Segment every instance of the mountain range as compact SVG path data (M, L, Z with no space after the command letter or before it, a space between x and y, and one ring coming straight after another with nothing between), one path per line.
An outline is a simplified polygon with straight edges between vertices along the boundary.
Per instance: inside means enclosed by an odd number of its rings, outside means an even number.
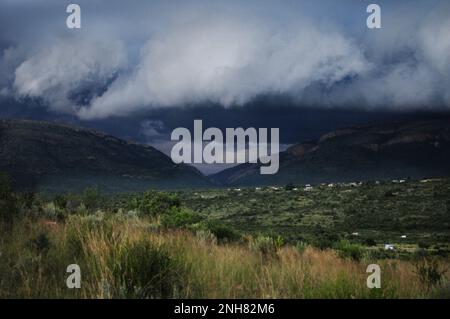
M435 120L399 122L348 127L325 134L318 139L294 145L280 153L280 171L274 175L259 175L259 164L243 164L220 172L210 177L222 184L227 185L245 186L256 185L282 185L290 182L304 184L355 181L400 178L417 178L450 175L450 118L444 118Z
M96 187L109 191L132 191L143 190L153 187L167 188L190 187L202 187L211 185L211 181L191 166L174 164L170 158L151 146L139 144L121 139L93 130L45 122L22 120L0 120L0 170L9 174L17 189L35 189L49 191L74 191L89 187Z
M192 166L174 164L170 158L153 147L132 142L93 130L39 121L2 119L0 123L0 172L5 172L12 178L14 186L18 189L56 192L81 190L87 187L97 187L103 190L115 192L139 191L151 188L167 188L282 185L289 183L308 184L403 178L441 177L450 175L450 117L432 120L399 122L347 127L326 134L317 139L293 145L280 154L280 171L274 175L260 175L259 164L242 164L206 177Z

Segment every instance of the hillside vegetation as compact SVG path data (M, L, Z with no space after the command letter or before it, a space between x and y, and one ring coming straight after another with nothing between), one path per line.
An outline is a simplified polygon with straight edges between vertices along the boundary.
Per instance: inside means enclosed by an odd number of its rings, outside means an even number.
M79 192L88 187L96 187L110 193L132 191L142 191L151 186L156 186L164 188L211 186L210 181L194 168L187 165L177 165L167 156L153 147L132 142L93 130L52 123L26 120L10 120L0 119L0 171L7 173L11 176L16 189L31 191L50 192L56 193L66 191Z
M445 180L421 182L412 181L375 185L305 186L259 189L192 191L173 193L151 191L111 197L99 194L95 189L88 189L81 194L50 195L12 192L4 178L0 192L0 274L0 297L9 298L299 298L450 298L448 244L448 199L449 183ZM82 289L67 289L66 284L66 267L71 264L77 264L81 267ZM382 289L368 289L366 267L374 262L382 268ZM385 251L382 244L388 241L397 247L392 251ZM407 238L401 239L399 234L406 234Z
M298 183L349 182L355 180L388 180L407 177L416 178L450 176L450 119L445 117L440 119L376 124L343 128L323 135L318 139L290 146L286 151L280 153L280 171L274 175L259 175L259 164L243 164L221 171L211 177L225 185L246 186L275 185L284 185L290 182Z

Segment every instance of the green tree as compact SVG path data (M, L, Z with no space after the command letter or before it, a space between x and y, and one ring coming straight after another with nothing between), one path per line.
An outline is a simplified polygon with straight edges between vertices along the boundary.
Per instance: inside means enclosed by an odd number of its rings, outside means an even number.
M174 194L165 193L165 192L148 191L143 194L140 198L135 198L133 204L143 215L152 216L157 216L172 213L173 209L177 209L181 206L181 202L179 198Z

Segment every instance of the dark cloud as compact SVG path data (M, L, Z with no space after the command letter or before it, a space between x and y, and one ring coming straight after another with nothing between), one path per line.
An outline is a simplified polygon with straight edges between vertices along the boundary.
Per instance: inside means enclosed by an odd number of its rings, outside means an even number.
M211 102L227 107L247 105L257 98L268 94L289 96L301 105L373 108L416 109L450 106L450 59L448 53L450 49L450 4L446 1L381 1L383 29L369 31L365 25L365 1L189 1L134 1L125 3L121 1L78 1L82 9L82 29L74 31L65 28L65 4L60 1L20 1L2 0L0 14L0 42L3 47L0 57L0 94L39 99L53 111L73 114L83 119L106 118L112 116L129 116L137 112L163 107L177 107ZM86 92L86 87L106 88Z
M280 127L281 144L286 145L315 138L338 127L371 122L440 116L437 112L450 110L450 3L446 0L391 1L379 0L382 10L382 30L368 30L366 26L366 7L371 1L358 0L332 1L219 0L161 1L78 0L82 10L82 30L68 30L65 25L67 2L55 0L0 0L0 116L49 120L96 128L124 138L154 145L167 153L170 148L170 131L177 127L192 127L194 119L202 119L206 127Z

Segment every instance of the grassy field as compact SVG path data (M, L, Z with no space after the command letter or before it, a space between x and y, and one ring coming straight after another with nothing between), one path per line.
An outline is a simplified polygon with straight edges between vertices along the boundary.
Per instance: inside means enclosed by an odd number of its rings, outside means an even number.
M272 242L248 237L246 242L218 244L213 236L205 232L192 233L187 231L159 231L154 223L140 219L121 216L96 215L87 217L72 216L61 226L52 227L38 222L23 222L14 227L10 235L2 239L0 270L2 274L0 281L0 297L39 298L55 297L60 298L406 298L449 297L448 278L444 274L439 283L419 274L420 267L433 268L420 259L416 262L390 259L374 260L367 255L358 260L341 256L334 249L321 250L308 246L278 246ZM382 289L367 289L365 268L371 263L378 263L382 270ZM75 262L81 267L82 289L69 289L65 286L66 266ZM449 267L448 260L440 259L438 271Z
M449 221L449 183L446 179L425 182L415 181L347 185L289 186L285 188L191 190L169 193L152 191L142 194L102 195L92 189L76 195L16 194L6 187L0 187L1 236L0 241L0 298L303 298L450 298ZM83 281L80 289L67 289L66 283L68 264L79 264ZM382 288L368 289L366 267L374 263L380 265ZM383 244L388 242L395 245L395 251L385 251Z

